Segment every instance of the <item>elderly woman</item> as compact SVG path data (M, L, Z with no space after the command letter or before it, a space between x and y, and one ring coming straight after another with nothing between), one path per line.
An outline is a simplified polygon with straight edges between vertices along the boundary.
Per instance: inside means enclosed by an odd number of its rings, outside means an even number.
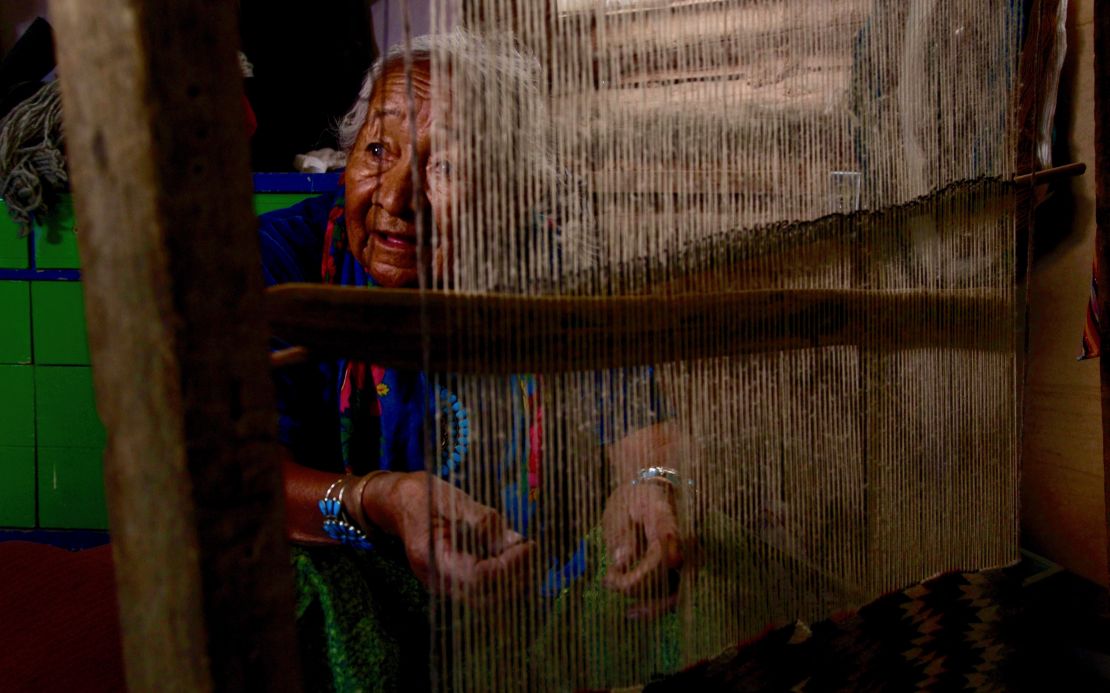
M348 359L290 368L279 376L280 433L287 455L284 463L289 537L304 548L294 553L301 596L297 609L303 630L321 629L327 633L315 656L329 664L307 674L327 678L336 689L365 678L393 687L428 649L416 643L426 626L424 597L410 585L412 575L427 589L451 599L475 602L495 584L499 591L530 588L535 581L535 542L510 526L501 514L426 471L423 426L434 400L424 374L400 372ZM459 211L450 208L465 196L455 176L469 154L449 137L450 88L432 79L432 55L457 72L484 60L483 80L514 94L521 114L530 112L527 100L537 94L534 64L503 40L487 41L461 31L413 40L410 62L399 49L390 51L370 69L359 99L340 127L349 152L344 184L336 193L261 217L261 241L266 282L323 282L337 285L394 288L415 287L423 274L436 284L466 280L451 260ZM665 423L646 426L609 445L612 475L622 481L608 502L602 525L611 562L605 584L634 598L655 593L682 560L673 489L664 476L632 485L642 469L663 464L670 453L670 428ZM665 610L668 600L639 604L642 614ZM352 642L352 633L363 633L363 642Z

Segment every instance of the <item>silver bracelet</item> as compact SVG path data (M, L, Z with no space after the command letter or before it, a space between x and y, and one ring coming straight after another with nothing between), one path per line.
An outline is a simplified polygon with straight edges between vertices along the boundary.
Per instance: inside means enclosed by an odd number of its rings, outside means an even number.
M693 480L687 480L684 484L682 478L676 470L672 468L654 466L641 469L632 481L632 485L637 485L645 482L651 479L660 479L667 482L677 489L681 489L685 486L692 487L694 484Z
M342 544L365 550L373 549L373 545L364 532L351 521L343 507L343 497L346 485L351 476L342 476L331 484L318 504L319 509L324 517L323 524L323 531L331 538Z

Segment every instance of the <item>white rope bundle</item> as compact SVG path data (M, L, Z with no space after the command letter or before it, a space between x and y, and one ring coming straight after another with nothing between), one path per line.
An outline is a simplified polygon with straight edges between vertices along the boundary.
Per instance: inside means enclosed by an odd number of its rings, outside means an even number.
M64 151L61 100L57 80L44 85L33 95L15 107L0 123L0 193L13 220L26 230L36 218L45 214L52 197L67 186L68 180Z

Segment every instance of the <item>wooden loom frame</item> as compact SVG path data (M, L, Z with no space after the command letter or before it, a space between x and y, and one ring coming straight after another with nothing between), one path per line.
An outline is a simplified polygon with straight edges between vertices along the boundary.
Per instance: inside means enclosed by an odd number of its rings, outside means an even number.
M120 599L127 681L132 690L299 689L299 684L274 437L261 277L251 247L253 220L235 53L237 45L235 4L185 0L165 5L148 0L51 0L67 116L67 146L82 226L81 247L99 409L111 434L105 470ZM766 293L731 297L765 317L789 304L803 312L831 302L850 317L851 295L787 296ZM1110 269L1108 154L1099 147L1099 251L1103 269ZM1100 65L1110 65L1110 9L1096 3L1096 49ZM1110 69L1098 71L1099 142L1110 93ZM1110 435L1110 361L1102 361L1104 436ZM850 328L845 322L832 328L810 320L816 339ZM506 315L525 313L526 306L509 302ZM789 311L776 313L779 325L789 325ZM1102 293L1103 315L1110 306L1110 292ZM1104 339L1110 340L1110 325L1102 325ZM634 309L663 312L645 304Z
M129 689L136 691L299 690L300 678L292 610L293 588L283 521L283 500L273 417L274 407L257 247L242 104L242 79L238 69L237 3L188 0L164 3L147 0L51 0L66 119L66 143L81 230L80 245L98 409L109 433L105 477L121 616L124 666Z

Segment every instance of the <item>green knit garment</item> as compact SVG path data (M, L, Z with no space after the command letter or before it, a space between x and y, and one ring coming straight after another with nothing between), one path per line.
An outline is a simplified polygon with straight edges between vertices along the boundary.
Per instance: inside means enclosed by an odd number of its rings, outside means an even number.
M297 600L295 613L300 643L305 690L344 693L427 689L428 683L428 595L400 557L388 550L358 551L347 547L301 548L292 550Z
M588 534L586 574L553 597L527 599L532 608L541 607L523 626L510 603L493 610L474 610L432 599L412 574L399 547L385 543L366 553L346 547L297 549L293 552L298 598L296 611L307 691L415 691L427 689L431 680L429 651L448 659L452 640L466 644L465 688L482 689L505 683L505 676L522 678L513 685L527 690L535 682L566 681L569 689L641 685L680 670L684 665L720 653L719 637L740 617L750 632L794 618L764 605L777 603L776 592L791 589L785 575L817 585L821 575L794 561L790 555L717 518L716 530L700 537L698 554L686 557L699 567L688 573L682 591L685 608L649 621L629 621L625 618L632 601L603 587L607 561L599 528ZM839 590L830 582L820 592L829 598ZM813 610L820 614L832 604L813 604ZM452 666L441 659L437 666L450 671Z

